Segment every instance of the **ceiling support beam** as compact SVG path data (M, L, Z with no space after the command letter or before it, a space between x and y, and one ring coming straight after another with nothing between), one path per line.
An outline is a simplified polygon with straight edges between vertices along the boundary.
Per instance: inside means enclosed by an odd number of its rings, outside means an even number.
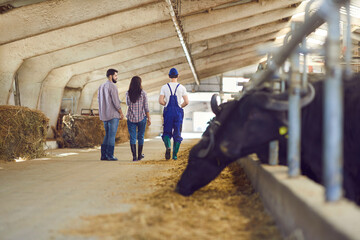
M191 54L189 50L188 45L184 37L183 29L182 29L180 20L177 13L175 12L173 4L171 0L165 0L168 6L171 17L172 20L177 33L182 47L184 52L190 68L194 77L196 84L199 85L199 81L198 78L192 58Z

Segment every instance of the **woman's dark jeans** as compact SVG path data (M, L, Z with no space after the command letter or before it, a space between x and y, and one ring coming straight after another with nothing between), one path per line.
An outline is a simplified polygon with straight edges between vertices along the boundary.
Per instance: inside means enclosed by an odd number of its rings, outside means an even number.
M144 143L144 137L146 125L147 119L146 117L141 121L136 123L130 122L128 119L127 122L128 129L130 136L130 144L136 144L136 138L138 141L138 145L143 145Z

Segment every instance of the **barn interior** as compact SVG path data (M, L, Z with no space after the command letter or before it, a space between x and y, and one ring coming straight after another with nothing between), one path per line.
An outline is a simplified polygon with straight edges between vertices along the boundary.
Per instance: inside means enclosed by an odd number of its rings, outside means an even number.
M107 80L105 74L107 69L112 68L119 70L117 86L123 110L126 115L125 95L132 77L137 75L142 78L142 85L148 96L152 124L147 130L148 138L159 136L162 131L162 107L158 102L160 88L169 81L168 72L174 66L179 72L179 82L187 88L191 104L185 109L183 132L200 137L214 114L211 109L210 100L213 94L219 94L218 102L222 103L240 98L247 86L251 89L255 73L266 71L272 58L278 54L279 49L291 39L291 31L297 23L301 24L320 8L323 1L304 0L134 0L130 1L100 0L0 0L0 105L0 119L16 118L19 111L16 107L27 108L42 114L35 120L46 127L39 130L46 149L92 147L100 145L102 133L102 122L97 120L98 108L97 93L99 86ZM360 0L351 0L349 4L349 15L344 5L340 10L339 64L351 74L360 72ZM326 74L326 61L324 52L329 26L325 22L304 38L310 54L300 54L300 73ZM8 134L9 125L3 124L1 130L2 157L9 152L12 160L22 158L21 152L32 151L27 148L19 148L16 156L11 152L14 148L3 143L11 135L17 143L26 137L18 134ZM288 58L276 74L277 78L286 81L291 66ZM75 139L74 128L82 129L84 138L93 135L94 140ZM119 143L127 142L126 127L122 127L123 131L118 134ZM38 144L34 154L26 154L26 158L36 158L40 147L43 155L43 144ZM278 81L267 83L280 90L282 84ZM30 138L23 143L36 142L37 138ZM26 123L14 121L17 128ZM355 239L351 232L348 239ZM23 119L30 117L24 113ZM79 125L71 125L75 120Z
M229 99L241 89L239 82L246 80L257 70L259 63L266 62L267 52L263 49L271 49L282 45L292 21L304 21L307 1L276 1L272 0L250 1L176 1L172 3L164 1L136 1L116 3L109 1L97 3L90 1L16 1L1 1L1 28L4 33L1 39L1 104L18 105L40 110L49 118L49 125L55 127L60 113L82 114L89 109L97 109L97 89L104 80L106 70L111 67L120 70L118 86L120 98L123 102L131 77L137 75L142 76L144 90L153 98L149 106L155 114L161 112L157 99L160 87L169 80L167 74L171 67L175 67L179 70L181 83L186 84L189 92L193 93L193 107L187 109L188 119L184 125L185 131L202 131L204 127L203 111L199 111L209 100L209 95L202 92L220 92L223 99ZM359 25L359 1L351 1L351 40L352 56L351 65L354 71L359 71L358 59L360 34ZM307 37L308 47L317 48L323 45L327 34L326 23ZM307 57L308 68L314 72L324 72L324 58L316 55ZM310 12L315 10L319 4L315 2L310 7ZM50 127L47 138L55 138ZM345 19L345 9L340 16ZM176 14L173 19L170 13Z

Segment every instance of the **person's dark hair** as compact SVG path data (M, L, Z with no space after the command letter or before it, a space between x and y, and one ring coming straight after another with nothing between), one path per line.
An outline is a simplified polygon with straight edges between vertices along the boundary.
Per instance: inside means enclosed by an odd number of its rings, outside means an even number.
M178 75L169 75L169 78L178 78Z
M118 73L118 71L114 69L108 69L106 75L108 77L111 75L115 75L113 74Z
M131 102L135 103L139 98L141 94L142 88L141 83L142 81L140 77L138 76L134 76L131 80L129 87L128 94Z

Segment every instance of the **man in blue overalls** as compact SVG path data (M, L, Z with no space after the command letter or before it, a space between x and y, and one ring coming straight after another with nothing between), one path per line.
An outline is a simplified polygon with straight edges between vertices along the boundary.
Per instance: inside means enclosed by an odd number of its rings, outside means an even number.
M182 125L184 114L183 108L189 104L186 88L178 82L178 71L173 67L169 72L170 83L163 85L160 92L159 103L164 106L165 106L163 114L164 121L162 138L166 147L165 158L170 160L171 150L171 143L170 141L173 137L173 153L172 158L177 161L177 155L181 142L183 139L181 136ZM181 103L182 98L183 102Z

